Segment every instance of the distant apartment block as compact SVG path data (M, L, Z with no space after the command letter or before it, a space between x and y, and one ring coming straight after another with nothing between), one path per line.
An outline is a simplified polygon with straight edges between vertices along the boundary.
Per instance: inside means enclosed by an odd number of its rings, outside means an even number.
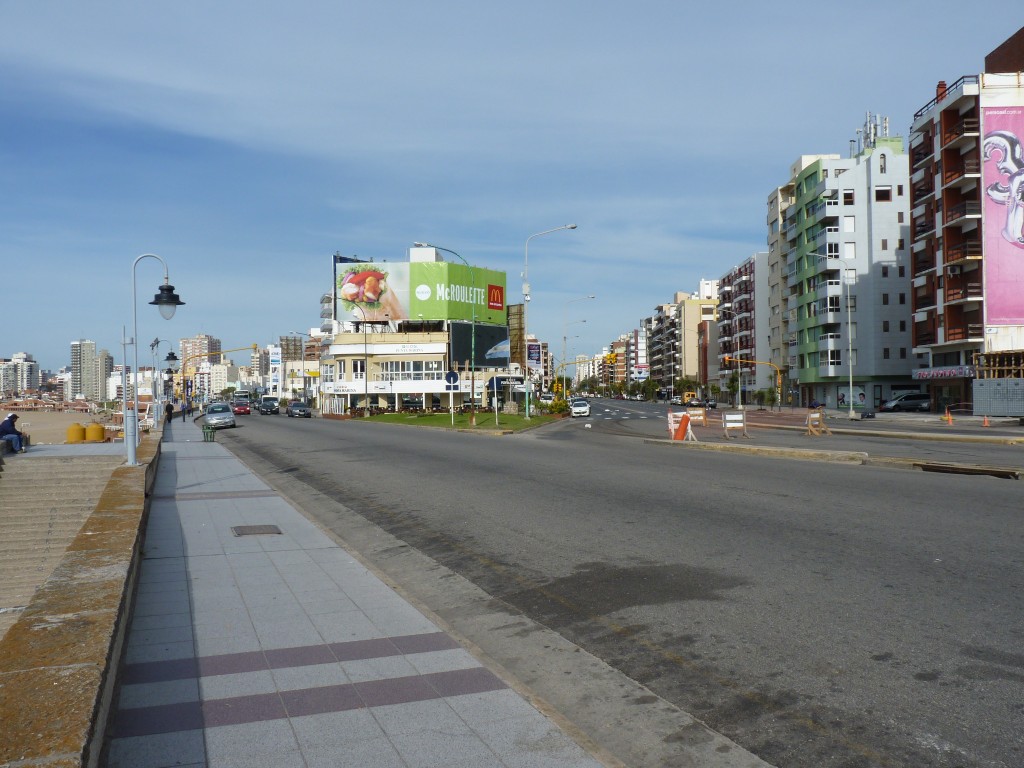
M768 355L767 324L768 281L767 276L768 252L760 252L753 255L721 276L718 282L718 300L713 312L717 328L717 350L718 384L723 392L730 392L730 382L735 378L739 403L750 403L758 391L776 390L776 377L773 369L766 365Z
M199 363L204 360L213 364L222 363L221 351L222 347L221 340L206 334L197 334L195 337L180 339L180 352L183 370L193 370L199 367Z

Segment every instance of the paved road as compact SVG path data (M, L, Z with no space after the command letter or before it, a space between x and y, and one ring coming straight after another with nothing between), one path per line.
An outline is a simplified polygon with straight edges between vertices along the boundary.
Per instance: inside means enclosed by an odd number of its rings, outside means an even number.
M221 441L331 526L331 505L343 504L497 598L493 610L522 614L573 642L776 766L1017 766L1022 764L1021 689L1024 677L1021 545L1024 541L1020 481L925 473L885 467L816 463L696 450L674 450L620 434L631 430L642 436L643 404L629 404L636 417L604 413L519 436L496 438L360 423L251 416ZM671 734L663 734L660 750L635 750L630 765L671 765ZM646 701L609 701L609 721ZM429 570L403 574L412 593L431 576ZM1020 446L1000 446L996 459L1020 463ZM604 734L619 755L629 734Z

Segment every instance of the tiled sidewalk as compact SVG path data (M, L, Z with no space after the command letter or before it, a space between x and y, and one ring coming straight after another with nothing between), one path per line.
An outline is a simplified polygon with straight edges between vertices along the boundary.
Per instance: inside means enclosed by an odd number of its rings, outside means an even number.
M130 630L106 762L107 768L157 768L163 766L207 766L211 768L372 767L521 768L546 766L597 768L601 765L520 696L264 484L222 446L203 442L200 429L194 423L175 421L168 429L154 492L136 608Z

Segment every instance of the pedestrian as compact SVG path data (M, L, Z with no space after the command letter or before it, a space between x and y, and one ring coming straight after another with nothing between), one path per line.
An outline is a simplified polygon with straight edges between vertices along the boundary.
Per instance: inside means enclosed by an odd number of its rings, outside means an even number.
M188 400L182 402L182 419L185 423L188 410L189 410L187 406Z
M173 404L169 400L165 406L165 423L169 424L172 420L174 408Z
M24 453L26 449L23 445L22 440L25 436L22 432L18 430L15 424L19 416L14 413L10 413L0 424L0 439L9 442L12 446L14 453Z

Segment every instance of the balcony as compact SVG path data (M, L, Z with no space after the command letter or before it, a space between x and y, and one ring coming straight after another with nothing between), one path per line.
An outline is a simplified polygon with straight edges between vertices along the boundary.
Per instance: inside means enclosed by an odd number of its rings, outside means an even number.
M948 265L967 260L980 260L983 256L982 244L980 240L972 238L957 244L947 246L943 254L943 261L944 265Z
M943 172L943 187L959 187L972 186L977 184L981 174L981 166L980 161L975 158L964 159L958 167L948 168Z
M950 326L947 321L947 326L945 330L945 339L947 342L962 341L970 341L982 343L984 339L984 326L980 323L970 323L958 326Z
M942 136L942 145L943 149L971 143L976 143L980 135L980 121L976 118L965 118L944 132Z
M981 215L981 203L976 200L970 200L948 207L945 212L944 219L944 224L948 225L957 222L964 224L967 220L980 219Z
M913 307L912 311L917 312L936 307L937 295L934 290L930 290L921 294L915 294L913 297Z
M963 303L983 300L983 292L981 282L971 282L955 284L948 280L944 290L945 301L949 304L954 303Z
M936 265L935 252L932 248L928 248L922 251L913 254L913 259L912 270L915 275L934 269Z

